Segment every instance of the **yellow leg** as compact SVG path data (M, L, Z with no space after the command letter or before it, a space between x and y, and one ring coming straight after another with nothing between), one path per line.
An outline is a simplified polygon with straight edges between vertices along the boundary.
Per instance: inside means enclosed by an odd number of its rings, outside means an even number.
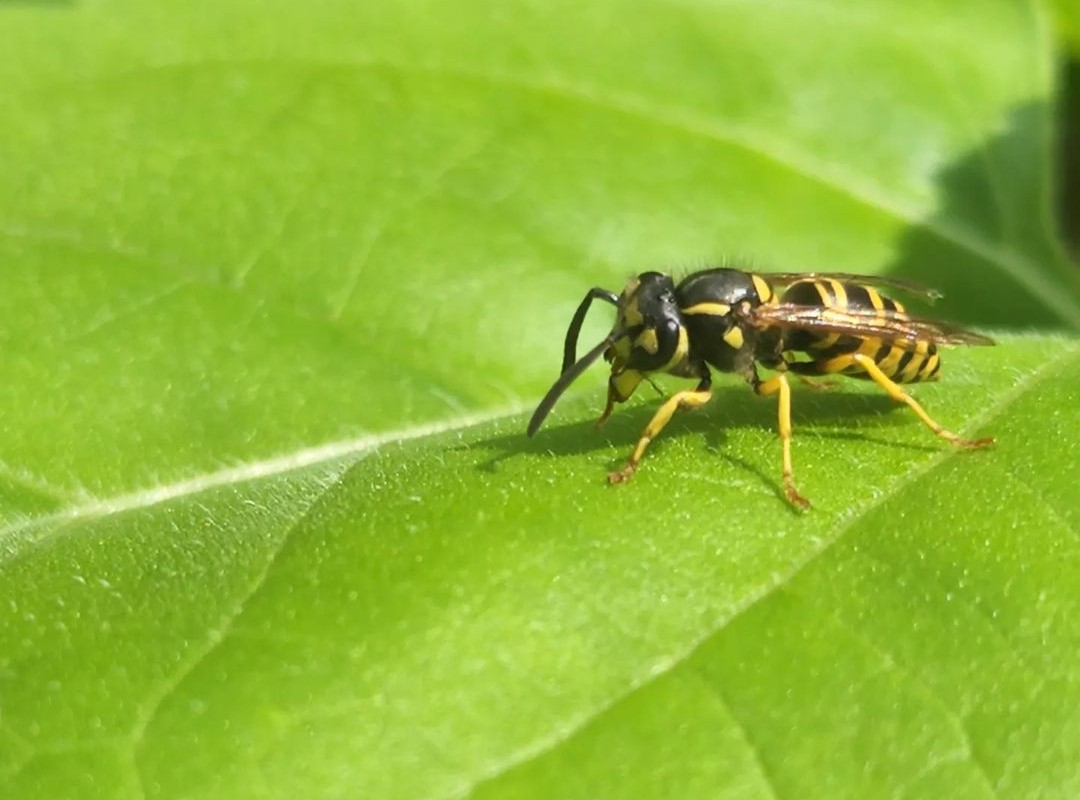
M778 426L782 443L783 463L783 478L786 496L791 503L803 511L810 507L809 501L799 493L794 484L791 451L792 430L791 425L791 393L786 374L782 373L767 381L753 384L755 391L764 397L779 392L778 405Z
M985 447L991 445L995 440L991 437L986 437L974 440L965 439L956 435L945 429L929 416L919 403L892 380L879 368L869 356L857 353L850 356L852 361L859 364L866 372L892 399L904 403L915 412L925 425L931 429L935 434L956 446L973 449Z
M697 408L709 401L711 394L710 388L700 388L678 392L665 401L646 427L634 450L633 454L623 469L609 473L608 480L611 484L623 483L630 479L636 470L649 444L669 422L676 410Z

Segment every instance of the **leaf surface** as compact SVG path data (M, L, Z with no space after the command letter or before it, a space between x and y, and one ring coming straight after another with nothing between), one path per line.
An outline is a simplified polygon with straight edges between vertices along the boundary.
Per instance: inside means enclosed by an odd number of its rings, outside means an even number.
M605 3L177 4L118 2L0 5L0 671L0 797L456 797L1074 797L1080 790L1076 476L1080 342L1058 330L1080 326L1080 283L1048 224L1053 71L1047 15L1040 5L904 3ZM796 478L816 508L800 517L781 500L774 406L733 381L721 383L709 408L670 423L631 485L609 490L602 476L621 464L656 404L647 388L597 432L602 370L584 376L533 441L522 436L527 413L555 376L565 325L584 291L650 268L684 272L728 257L764 269L888 273L919 278L947 292L932 314L995 330L999 347L947 352L942 382L914 390L934 416L964 435L996 435L994 450L954 454L869 385L795 394ZM599 339L610 318L598 313L583 336Z

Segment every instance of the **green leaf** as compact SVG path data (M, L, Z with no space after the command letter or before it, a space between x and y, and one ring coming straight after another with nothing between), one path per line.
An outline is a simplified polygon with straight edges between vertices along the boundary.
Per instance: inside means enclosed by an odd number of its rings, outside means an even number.
M1080 277L1062 255L1049 220L1054 48L1041 7L997 2L660 4L602 3L103 3L0 4L0 797L20 798L451 797L1074 797L1080 789L1076 475L1080 340L1031 330L1080 327ZM647 387L600 432L591 426L603 398L601 369L582 378L534 440L522 435L527 413L555 376L567 319L589 285L619 287L628 274L657 267L681 273L729 256L759 268L887 273L922 278L948 293L932 314L998 330L999 347L948 352L942 381L913 390L935 417L962 434L997 436L993 450L956 454L868 385L795 393L795 475L816 508L797 515L781 499L774 405L728 380L708 408L670 423L630 485L610 490L602 477L624 460L656 404ZM598 338L609 319L599 314L583 335Z
M1057 32L1066 50L1076 54L1080 53L1080 6L1071 0L1050 0L1049 5L1057 28Z

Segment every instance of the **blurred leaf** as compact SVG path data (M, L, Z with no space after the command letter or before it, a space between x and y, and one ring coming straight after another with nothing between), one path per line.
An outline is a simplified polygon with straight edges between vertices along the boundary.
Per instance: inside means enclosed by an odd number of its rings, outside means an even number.
M1050 0L1049 4L1050 10L1056 24L1058 34L1068 50L1075 54L1080 54L1080 5L1074 0Z
M798 478L817 508L798 517L778 497L773 407L732 382L707 410L671 424L631 486L611 492L601 478L624 457L651 410L635 404L594 433L601 370L584 378L535 441L521 436L525 412L553 379L567 319L585 290L652 267L680 272L732 255L761 268L897 273L923 278L949 293L934 314L998 328L1080 326L1080 278L1062 256L1049 221L1053 48L1037 8L996 3L604 3L101 3L0 5L0 728L0 796L21 798L562 796L1072 797L1080 785L1076 666L1076 338L1006 334L999 348L949 354L943 383L916 390L943 423L999 437L995 451L953 456L867 387L796 396Z

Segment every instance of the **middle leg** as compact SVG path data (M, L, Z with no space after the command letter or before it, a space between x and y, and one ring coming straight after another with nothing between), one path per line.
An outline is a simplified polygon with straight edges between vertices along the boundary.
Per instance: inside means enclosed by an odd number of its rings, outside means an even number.
M767 381L761 381L755 368L747 375L747 380L758 395L766 396L778 393L778 425L782 446L783 470L783 479L786 496L793 505L802 510L810 509L810 503L796 488L794 483L791 450L792 429L791 424L791 392L786 373L782 372Z

